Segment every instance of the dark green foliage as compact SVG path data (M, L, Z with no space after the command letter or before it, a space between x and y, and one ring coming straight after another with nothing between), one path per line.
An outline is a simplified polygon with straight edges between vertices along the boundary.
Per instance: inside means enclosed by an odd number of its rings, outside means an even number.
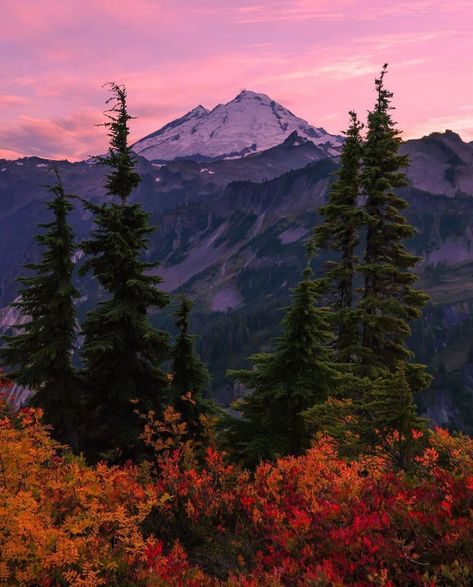
M126 101L127 97L126 87L110 83L112 95L106 103L113 103L111 110L104 112L109 121L102 124L109 130L108 136L110 140L108 156L99 158L100 163L109 167L113 170L107 175L105 185L109 195L121 198L122 204L140 182L140 177L134 168L134 162L131 149L128 145L129 128L128 123L133 117L128 113Z
M395 370L399 364L410 359L412 355L405 344L410 332L409 321L419 318L429 296L411 287L417 276L409 270L418 262L419 258L407 252L404 241L413 237L416 231L401 213L407 206L407 202L394 193L394 189L407 185L407 177L403 170L408 166L408 158L398 154L401 139L390 114L392 93L384 87L385 66L376 82L377 100L374 109L368 113L368 128L363 155L364 165L361 181L365 202L365 220L367 227L365 256L360 270L364 276L364 286L362 298L359 304L363 325L362 358L367 373L385 369ZM411 366L409 379L417 389L424 387L429 380L420 366Z
M401 468L407 468L412 461L413 453L416 444L411 431L423 429L426 424L418 417L410 384L406 376L406 372L402 367L397 371L386 376L374 385L365 396L364 401L365 418L360 419L360 437L369 442L372 435L372 444L375 444L375 439L384 447L395 465Z
M58 176L57 181L49 190L54 198L46 206L54 214L51 222L38 225L46 231L36 236L36 240L42 247L42 257L39 263L31 263L24 266L31 272L30 276L20 278L19 298L13 305L27 321L16 325L16 334L3 337L5 345L0 351L1 364L10 368L9 375L16 383L32 390L31 405L43 408L45 422L54 426L55 437L77 449L76 427L80 401L80 387L77 375L71 364L71 356L73 351L76 325L74 301L79 295L72 283L73 263L72 259L75 249L72 230L66 218L73 207Z
M350 112L351 123L346 133L346 139L343 148L336 180L331 186L328 203L319 210L323 222L314 230L314 241L315 247L328 250L335 254L335 258L329 263L326 275L336 326L336 337L335 344L337 361L350 362L355 358L359 345L359 335L357 327L357 313L354 307L355 274L358 264L358 259L355 252L360 240L360 227L363 216L362 210L357 206L360 187L362 148L360 133L362 126L354 112Z
M308 426L315 430L322 430L339 441L341 450L346 456L353 457L362 452L366 453L375 452L382 446L383 454L388 454L395 466L405 469L413 465L413 459L421 443L412 432L425 430L425 421L418 417L413 399L411 388L403 368L392 373L386 372L377 379L361 378L346 373L339 382L339 393L334 393L328 402L315 406L304 413Z
M133 162L126 141L128 130L124 128L130 118L126 111L126 94L124 89L112 84L116 100L109 122L111 142L109 157L101 161L112 167L113 171L108 177L107 187L111 195L119 197L122 202L97 206L86 202L86 206L94 215L95 228L89 239L82 243L83 251L90 256L82 268L82 272L91 271L109 297L88 314L83 326L84 342L82 356L86 381L87 418L85 432L88 454L93 460L104 453L111 458L125 458L139 455L141 450L140 436L142 424L136 412L145 413L152 409L158 411L162 408L167 392L168 381L159 364L168 357L167 336L151 327L148 312L155 307L163 308L168 302L168 296L157 288L162 279L155 273L159 263L142 261L150 236L154 229L149 224L150 215L143 210L139 204L129 204L126 199L139 179L133 170Z
M386 65L376 82L377 100L375 107L368 115L368 129L365 141L360 145L358 121L354 115L341 161L339 176L334 185L328 205L322 210L326 221L315 233L315 241L336 252L343 251L342 258L348 259L348 264L339 261L326 277L337 285L335 306L337 327L342 350L338 356L341 372L337 388L331 391L330 398L324 405L316 406L304 413L314 429L327 432L344 442L348 454L369 450L380 443L389 442L393 461L404 469L412 456L409 448L412 443L411 429L419 425L412 393L426 387L430 379L423 365L410 363L413 354L407 347L406 341L411 334L410 321L420 317L428 296L412 287L417 277L410 270L420 259L407 252L404 242L417 233L402 214L408 203L393 191L407 185L407 179L403 170L408 166L408 158L398 154L401 138L390 115L392 94L383 87ZM354 272L363 276L364 284L353 292ZM357 245L365 254L360 263L354 255ZM361 210L355 205L360 189L363 200ZM334 202L344 202L347 208L334 206Z
M210 408L210 402L203 400L203 392L210 379L207 368L200 360L194 348L194 337L189 332L189 314L193 305L188 298L183 297L178 311L176 324L179 330L172 352L172 382L171 386L172 396L172 404L175 410L181 414L182 421L186 423L190 436L194 438L201 438L204 430L200 417L206 414Z
M283 319L283 335L277 340L275 352L261 353L250 358L254 369L229 371L229 375L250 390L251 394L238 401L235 406L242 414L242 420L235 419L228 424L226 441L233 451L249 465L254 465L262 459L273 459L278 456L289 454L300 454L309 447L310 441L301 412L326 399L334 379L334 372L331 366L331 353L328 347L331 336L329 331L328 312L316 306L322 283L313 280L311 269L307 266L302 280L294 290L292 303Z

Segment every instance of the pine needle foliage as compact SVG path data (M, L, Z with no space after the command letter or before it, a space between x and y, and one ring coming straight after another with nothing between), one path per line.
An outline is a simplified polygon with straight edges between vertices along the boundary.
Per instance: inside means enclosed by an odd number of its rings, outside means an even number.
M131 148L128 144L129 130L129 121L135 118L128 113L127 104L127 92L125 86L112 83L108 84L113 95L105 102L113 106L103 114L108 120L100 125L108 129L109 149L107 157L98 157L100 163L112 169L106 178L105 186L109 195L120 198L123 205L132 191L140 184L140 177L136 170Z
M396 372L385 372L377 378L357 377L346 373L339 385L341 392L332 394L328 401L323 404L313 406L304 413L307 424L314 431L322 431L338 441L341 454L352 458L363 454L376 454L381 446L384 453L395 467L405 469L415 467L414 457L423 445L422 432L426 427L425 421L418 416L411 388L404 368L400 367Z
M0 352L0 363L9 369L8 375L18 384L31 390L30 405L43 408L45 421L54 427L54 434L57 439L69 443L77 450L77 437L75 431L80 405L80 386L77 374L71 363L75 340L76 321L74 301L79 295L72 282L73 268L73 256L76 249L72 230L68 222L68 215L73 208L70 198L65 192L60 177L56 173L56 182L48 189L53 197L46 205L53 217L50 222L37 225L45 231L35 237L42 250L41 260L37 263L26 264L29 275L18 279L21 284L17 300L13 305L25 321L15 325L15 335L3 337L4 345Z
M144 211L140 204L127 202L132 190L138 185L139 177L134 170L134 160L127 144L129 115L127 111L125 87L111 84L114 106L107 112L110 143L109 157L101 159L101 163L111 167L112 171L107 177L106 186L110 195L119 199L120 203L105 203L99 206L87 202L84 206L93 213L95 226L90 238L82 243L83 250L89 257L82 267L82 274L91 271L103 289L105 298L87 316L83 326L84 340L82 356L86 381L88 418L85 432L89 456L92 460L104 456L120 460L130 457L138 457L142 447L140 436L142 424L137 412L146 413L150 410L159 411L163 407L168 390L168 381L159 364L170 355L166 334L156 330L150 323L149 312L156 308L163 308L168 302L168 296L158 288L162 280L156 273L159 263L142 260L154 227L150 226L150 214Z
M203 393L210 380L208 369L201 361L195 350L195 337L189 333L189 315L192 308L192 302L187 298L183 296L178 309L176 324L179 331L172 352L172 382L171 387L173 408L181 414L181 420L186 423L189 434L194 438L200 438L204 432L201 419L210 409L210 403L203 399Z
M315 247L320 250L328 250L333 256L328 264L325 276L335 324L335 340L336 360L347 364L355 359L360 342L355 305L355 285L356 273L359 261L355 250L360 242L360 227L362 223L363 213L359 205L361 171L363 148L360 134L363 127L354 111L350 113L350 122L340 159L340 164L336 178L330 190L327 204L318 209L323 222L315 228L313 238Z
M254 368L229 371L229 375L249 390L250 394L234 404L243 418L230 421L227 431L227 441L233 452L251 467L263 459L271 459L288 454L301 454L310 446L310 439L301 412L316 404L324 401L328 395L335 377L335 371L331 365L332 355L329 345L332 337L330 332L329 313L327 309L316 306L323 283L314 279L311 268L308 264L301 281L294 290L292 302L282 322L283 334L276 342L275 352L257 354L249 358Z
M390 450L396 466L406 468L413 454L410 448L412 443L411 428L423 425L416 415L413 393L425 387L431 381L424 365L412 363L413 354L407 347L411 321L419 318L428 296L412 287L417 278L412 269L420 259L407 251L405 242L417 233L403 215L408 203L395 191L408 185L405 171L409 163L408 157L400 154L401 136L391 115L392 93L385 88L384 79L388 68L385 64L375 84L377 98L374 108L368 113L367 132L364 140L359 139L361 127L353 113L340 163L340 170L331 192L328 204L321 210L325 221L314 233L315 243L341 255L325 276L337 293L333 307L337 329L337 357L340 374L337 387L331 390L329 399L323 404L312 407L304 414L312 430L321 430L339 439L348 455L368 452L384 438L397 438Z
M367 133L363 151L363 171L361 177L361 185L365 200L364 209L367 229L365 255L359 269L364 277L363 293L359 305L362 321L362 359L367 372L379 369L396 370L400 364L408 361L413 357L405 342L411 333L409 321L419 318L428 299L426 294L412 287L417 278L412 269L420 259L408 252L404 243L416 234L415 228L410 225L402 213L408 206L406 200L396 194L394 190L409 185L405 171L409 162L407 156L399 154L401 137L391 116L391 99L393 94L384 87L384 78L388 68L386 64L375 83L377 98L375 106L368 114ZM414 365L408 368L411 372L409 379L414 380L420 389L429 381L421 366Z

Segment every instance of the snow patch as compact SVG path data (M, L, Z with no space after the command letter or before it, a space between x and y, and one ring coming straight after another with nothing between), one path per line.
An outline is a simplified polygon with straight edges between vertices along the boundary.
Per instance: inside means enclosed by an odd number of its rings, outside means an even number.
M76 251L73 255L71 260L75 265L84 255L84 254L83 250L79 248Z

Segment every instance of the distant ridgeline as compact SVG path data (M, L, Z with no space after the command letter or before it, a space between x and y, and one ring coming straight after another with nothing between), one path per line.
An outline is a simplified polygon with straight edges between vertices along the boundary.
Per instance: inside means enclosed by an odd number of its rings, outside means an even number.
M225 406L240 395L243 388L225 375L228 369L248 367L251 353L274 349L272 339L281 333L280 320L306 263L304 245L320 217L318 210L325 202L338 165L343 139L311 126L262 94L243 92L232 101L209 112L202 106L136 143L136 169L142 180L130 196L130 202L139 202L151 215L151 224L160 226L151 236L146 258L161 261L157 272L163 279L161 287L169 293L184 292L195 301L191 316L192 330L199 334L198 348L213 377L205 393ZM410 155L409 185L395 190L410 203L405 215L419 233L406 242L410 252L423 258L415 269L419 276L417 287L432 296L421 319L412 323L413 332L409 343L419 361L427 364L435 379L429 389L416 396L422 412L438 424L473 432L473 234L473 147L449 131L402 143L400 153ZM0 267L0 316L3 333L9 333L19 317L10 309L18 291L17 277L24 274L21 264L40 260L40 248L34 240L37 224L51 220L43 202L49 198L43 185L51 183L48 166L57 167L67 193L76 194L97 205L105 200L104 169L91 160L75 163L64 161L52 162L33 157L14 161L0 161L0 231L3 251ZM80 321L102 296L92 275L78 279L74 273L74 284L81 290L75 304ZM76 204L68 217L77 242L89 235L94 214ZM150 313L151 322L162 330L177 333L173 316L177 301L167 307ZM312 263L316 277L321 276L329 255L321 250ZM79 265L84 261L81 249L75 253L74 262Z

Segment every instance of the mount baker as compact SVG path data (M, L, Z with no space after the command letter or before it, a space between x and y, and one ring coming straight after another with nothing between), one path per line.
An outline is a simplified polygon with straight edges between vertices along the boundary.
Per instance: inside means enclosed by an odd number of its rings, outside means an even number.
M136 142L132 147L135 152L151 161L162 162L180 158L189 158L203 160L215 159L238 158L253 153L263 151L280 144L290 135L295 132L301 137L311 141L325 152L326 156L338 155L343 139L342 137L329 134L322 128L315 127L293 114L287 109L264 94L244 90L229 102L218 105L210 111L200 105L186 114Z

